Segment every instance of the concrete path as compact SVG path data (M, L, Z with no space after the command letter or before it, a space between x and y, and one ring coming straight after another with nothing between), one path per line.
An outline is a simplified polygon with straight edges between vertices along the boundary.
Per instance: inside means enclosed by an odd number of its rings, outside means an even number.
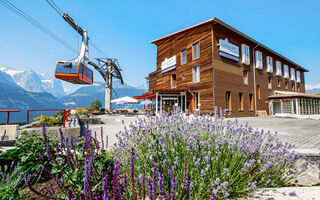
M101 141L100 137L101 129L103 126L104 142L106 141L105 137L108 136L109 146L110 147L114 146L114 143L118 142L117 141L116 135L119 131L123 131L125 126L129 127L128 126L131 122L134 123L138 118L146 117L143 115L99 115L96 117L100 118L103 123L103 124L91 125L90 124L89 129L97 133L97 138L100 142ZM125 124L122 123L122 119L123 120Z

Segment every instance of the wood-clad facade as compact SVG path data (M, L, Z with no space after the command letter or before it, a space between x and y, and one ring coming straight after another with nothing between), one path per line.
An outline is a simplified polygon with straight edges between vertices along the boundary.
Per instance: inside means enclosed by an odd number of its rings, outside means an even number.
M260 109L269 113L269 96L273 95L275 91L282 91L305 92L304 74L307 70L238 31L215 18L151 42L157 46L157 70L149 74L149 90L156 95L157 106L157 111L166 110L164 107L170 104L174 106L181 106L192 112L198 109L201 114L213 114L215 106L230 110L233 116L254 116ZM221 50L219 47L220 40L226 40L239 48L239 58L230 59L230 55L221 54ZM242 48L243 43L249 47L249 54L250 64L244 64L242 61ZM262 52L262 57L263 69L257 69L255 65L256 60L255 51ZM272 57L273 68L273 72L267 72L267 56ZM164 70L164 63L173 58L173 67L169 70ZM300 73L300 80L291 80L291 68L295 69L294 76L297 77L296 73ZM276 75L277 70L276 61L281 61L281 76ZM289 78L284 78L284 65L287 65L289 69ZM199 58L195 58L195 54L199 54Z

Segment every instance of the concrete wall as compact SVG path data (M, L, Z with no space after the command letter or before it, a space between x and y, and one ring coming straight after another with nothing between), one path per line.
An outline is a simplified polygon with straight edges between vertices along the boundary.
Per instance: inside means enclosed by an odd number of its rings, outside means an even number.
M17 135L17 130L19 129L19 125L1 125L0 128L0 137L2 138L3 135L6 130L6 135L4 139L5 140L15 140L15 139Z

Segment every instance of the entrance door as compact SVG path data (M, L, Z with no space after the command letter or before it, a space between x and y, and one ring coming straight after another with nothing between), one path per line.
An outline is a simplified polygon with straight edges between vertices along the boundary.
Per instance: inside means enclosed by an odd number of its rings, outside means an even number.
M162 101L163 106L162 104L163 111L170 113L174 110L177 105L177 99L176 95L175 97L169 97L163 96Z
M278 113L281 113L281 102L274 101L273 104L273 113L274 115Z

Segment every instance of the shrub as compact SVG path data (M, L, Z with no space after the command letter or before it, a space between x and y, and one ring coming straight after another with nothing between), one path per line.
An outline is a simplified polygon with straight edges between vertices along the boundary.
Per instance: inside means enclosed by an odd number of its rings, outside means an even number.
M78 116L89 116L89 110L87 108L83 107L79 107L75 108L75 109L77 117Z
M91 104L90 108L95 110L99 110L102 105L101 101L100 101L96 99L91 103Z
M135 124L131 124L129 128L117 135L118 139L115 150L116 154L116 158L120 160L127 172L130 168L130 155L129 150L132 148L136 149L135 174L147 173L147 176L152 176L153 160L157 160L159 168L159 173L165 174L166 170L172 166L174 172L177 176L177 191L183 191L181 188L185 187L186 174L188 174L192 183L191 195L192 199L208 199L213 192L217 195L217 198L231 198L244 196L258 187L277 187L282 186L298 172L293 166L296 160L301 157L297 154L288 150L293 146L279 142L277 137L269 132L253 130L248 124L244 125L240 125L237 121L225 120L223 113L212 117L207 115L201 116L196 115L188 118L181 113L176 112L171 115L164 113L158 116L145 119L139 119ZM164 175L164 191L168 191L170 184L168 184L168 176ZM178 192L179 197L184 195Z

